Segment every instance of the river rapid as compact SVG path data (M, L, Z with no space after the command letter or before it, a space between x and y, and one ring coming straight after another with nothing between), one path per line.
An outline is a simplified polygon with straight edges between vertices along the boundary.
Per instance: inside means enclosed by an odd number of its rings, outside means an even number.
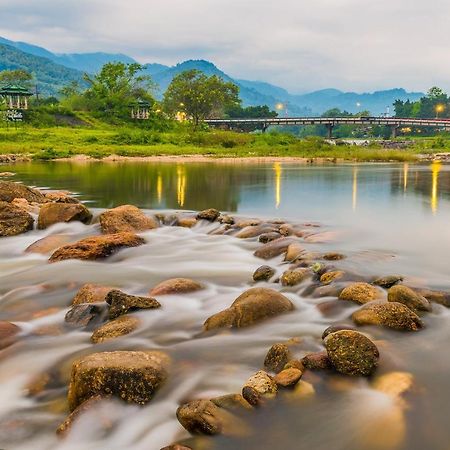
M177 421L175 411L184 401L240 392L247 378L262 368L266 353L274 343L295 339L295 357L323 349L321 335L329 325L346 322L359 305L337 303L336 296L312 297L304 285L286 288L272 281L258 284L282 292L295 304L295 311L246 329L208 334L201 333L205 319L229 306L240 294L254 285L252 275L259 266L268 263L280 274L289 267L280 256L266 262L252 254L261 246L257 237L244 240L223 232L221 223L201 221L191 229L168 225L140 234L147 240L145 245L120 251L102 263L71 260L48 265L49 255L23 253L28 246L47 235L65 234L76 240L99 233L97 224L58 224L47 229L0 240L0 320L11 321L22 329L17 343L0 352L0 448L19 450L125 449L156 450L190 436ZM167 216L214 207L237 218L283 219L305 230L305 237L301 242L307 252L340 252L347 258L332 263L336 268L369 278L400 273L408 285L450 291L448 256L450 252L450 165L377 164L314 166L280 163L267 164L177 163L26 163L0 167L0 172L15 172L11 179L42 188L74 191L96 216L108 208L126 204L137 205L149 215L162 214ZM450 404L448 344L450 340L450 309L434 303L432 312L423 317L426 328L416 333L403 333L372 326L360 329L378 344L381 356L377 376L392 372L408 372L414 377L414 388L402 404L373 388L373 380L312 373L304 378L315 387L315 396L299 399L287 392L263 408L243 415L244 436L222 436L199 442L197 447L222 450L293 449L450 450ZM78 420L66 440L57 439L55 430L67 415L67 388L72 360L97 351L159 349L169 354L173 361L168 381L147 406L139 407L111 399ZM206 286L203 290L189 294L160 296L161 309L136 312L143 325L133 334L93 346L89 332L64 326L64 318L76 293L85 282L116 287L129 294L146 295L159 282L176 277L193 278ZM48 371L58 372L58 379L64 381L34 395L29 385ZM106 416L110 426L106 433L103 424Z

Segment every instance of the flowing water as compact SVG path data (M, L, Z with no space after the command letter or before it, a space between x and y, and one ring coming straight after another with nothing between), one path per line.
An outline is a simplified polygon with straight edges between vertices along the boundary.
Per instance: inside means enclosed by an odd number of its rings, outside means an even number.
M63 233L80 238L96 233L96 227L71 222L12 238L2 238L0 245L0 318L21 326L20 341L0 352L0 448L27 450L112 449L155 450L187 436L174 415L179 404L188 399L206 398L240 391L247 378L261 368L265 355L272 344L298 337L297 356L321 350L321 334L329 324L346 322L357 306L336 306L335 297L313 298L303 294L303 289L282 288L277 284L262 284L283 291L296 305L295 312L247 329L211 335L199 334L206 318L230 305L238 295L251 286L252 272L264 262L252 254L260 245L257 240L214 234L221 225L201 223L190 229L166 226L143 234L148 244L137 248L123 250L104 262L67 261L48 265L48 255L23 253L27 246L47 235ZM450 249L450 166L438 164L417 165L379 164L310 166L287 163L260 164L240 163L32 163L0 167L0 171L16 172L14 180L42 188L63 189L76 193L95 213L122 204L135 204L151 214L156 211L197 210L213 207L237 216L287 220L302 225L317 237L303 243L310 252L339 251L348 257L335 265L363 276L403 274L409 284L450 291L448 256ZM249 432L243 437L222 437L211 440L216 450L248 450L280 448L353 450L366 449L450 450L450 405L448 344L450 339L450 310L436 304L425 318L426 328L418 333L398 333L374 327L364 329L378 344L382 357L378 374L394 371L412 372L416 390L407 398L408 407L401 407L389 397L371 388L371 380L313 375L308 379L316 388L316 396L306 400L283 394L270 405L241 418ZM54 431L67 415L66 391L71 362L81 354L116 350L163 349L174 361L169 380L147 407L136 407L112 401L80 418L67 439L58 441ZM158 282L175 277L186 277L201 281L207 288L194 294L161 297L162 309L137 313L144 324L135 334L94 346L90 342L90 332L63 328L64 318L74 295L84 282L113 285L131 294L146 295ZM27 392L30 382L51 369L62 381L35 396ZM113 427L105 434L99 415L107 416ZM287 268L280 257L270 262L280 273Z

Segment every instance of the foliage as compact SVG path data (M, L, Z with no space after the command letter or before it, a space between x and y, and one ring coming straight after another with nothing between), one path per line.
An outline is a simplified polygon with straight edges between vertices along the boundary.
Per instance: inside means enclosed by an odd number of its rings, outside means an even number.
M14 70L5 70L0 72L0 86L13 84L17 84L25 88L31 88L32 83L33 79L33 75L27 71L22 69L16 69Z
M222 116L225 110L235 105L240 105L239 95L239 88L231 82L227 82L216 75L208 76L197 70L190 70L181 73L175 77L170 84L164 96L164 109L174 117L179 111L192 118L195 128L204 120L209 117L215 117Z

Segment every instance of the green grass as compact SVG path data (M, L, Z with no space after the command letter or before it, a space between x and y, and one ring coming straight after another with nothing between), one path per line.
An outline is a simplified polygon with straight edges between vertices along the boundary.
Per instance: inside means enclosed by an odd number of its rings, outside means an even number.
M23 154L38 159L52 159L83 155L99 158L115 155L131 157L165 156L176 155L206 155L214 157L283 157L324 158L363 161L414 161L420 153L450 151L450 139L443 137L419 140L406 150L394 150L384 149L376 144L365 147L338 145L331 145L319 138L299 139L292 135L277 133L256 134L240 133L224 131L194 132L185 129L169 132L157 132L135 128L105 126L94 121L90 127L76 128L69 127L33 128L23 125L16 129L0 128L0 154Z

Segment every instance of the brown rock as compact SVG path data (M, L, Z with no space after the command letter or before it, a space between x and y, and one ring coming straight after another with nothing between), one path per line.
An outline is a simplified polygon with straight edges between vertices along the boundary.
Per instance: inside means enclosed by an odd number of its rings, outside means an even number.
M352 330L355 331L353 327L348 325L342 324L344 325L333 325L325 329L322 335L322 339L325 339L328 335L338 331L348 330Z
M266 399L270 399L275 397L277 393L277 385L272 377L263 371L259 371L249 378L245 384L242 391L242 395L249 404L253 406L257 406Z
M333 333L327 336L324 341L328 356L336 370L342 374L356 376L369 376L375 371L378 365L379 352L375 344L362 334L355 331L345 330Z
M336 261L341 260L346 258L345 255L344 255L337 253L327 253L322 256L322 257L324 260L331 261Z
M265 265L263 265L256 270L253 275L253 279L255 282L264 281L268 281L274 276L276 272L275 269L269 266Z
M65 317L65 322L70 325L76 327L80 327L95 326L101 323L105 320L108 315L107 305L97 304L80 304L78 305L74 305L68 312Z
M274 378L275 383L280 387L287 388L296 385L301 378L303 374L301 370L294 368L290 368L284 370L277 374Z
M158 225L155 219L148 217L137 207L130 205L123 205L103 212L99 218L102 231L104 234L127 233L136 233L154 229L158 227Z
M245 239L253 238L254 237L266 235L270 233L274 232L275 228L271 226L269 226L262 224L263 225L249 226L244 228L239 231L235 235L236 238ZM278 235L279 239L280 235Z
M327 285L335 281L339 280L343 278L345 274L345 272L341 271L333 271L331 272L327 272L323 274L320 278L320 282L325 285Z
M25 199L29 202L45 203L47 200L43 194L39 190L31 188L22 184L17 183L8 181L0 181L0 201L8 202L12 202L15 198L21 198Z
M308 278L311 274L310 270L305 268L298 268L291 270L286 271L281 275L280 281L283 286L295 286L301 283Z
M385 276L387 277L382 277L378 278L373 281L373 284L379 286L383 288L388 289L404 280L403 279L403 277L399 276Z
M135 311L145 309L153 309L160 308L161 304L154 298L134 296L126 294L118 290L111 290L106 297L106 302L110 305L109 314L109 319L114 319L122 315Z
M103 259L108 257L120 250L124 248L135 247L145 244L145 239L132 233L118 233L109 235L90 237L69 245L64 246L54 252L49 261L56 262L70 259L93 260Z
M139 319L135 317L131 316L125 315L103 325L95 330L91 337L91 341L96 344L127 335L137 330L141 323Z
M243 219L236 222L236 227L241 229L247 227L253 226L257 226L261 224L262 222L261 220L257 219Z
M194 217L185 217L179 219L177 225L181 227L187 228L191 228L194 227L197 223L197 219Z
M207 331L219 328L230 327L240 328L250 326L260 322L293 310L294 306L290 300L278 292L271 289L263 288L253 288L240 295L233 303L230 308L210 317L204 324L204 330Z
M265 368L276 373L282 371L285 366L291 358L290 350L286 344L278 343L272 346L269 350L265 358L264 363Z
M403 285L397 285L390 288L388 292L388 302L394 302L401 303L409 308L414 311L431 311L432 309L431 305L427 299L421 295L417 293L408 287Z
M352 301L356 303L363 304L382 298L382 294L379 289L367 283L359 282L358 283L354 283L348 286L340 293L339 298L341 300Z
M431 302L443 305L443 306L450 307L450 293L442 291L439 291L427 289L415 289L416 292L424 297Z
M33 229L34 220L32 216L24 210L4 201L0 201L0 237L4 237L15 236L29 231Z
M27 253L34 253L45 254L49 253L66 244L71 241L71 236L69 235L55 234L57 235L50 235L43 238L35 242L28 247L25 251Z
M276 257L286 252L289 246L289 245L293 243L293 239L291 238L282 237L282 238L276 240L268 243L262 246L262 247L255 251L254 255L257 257L268 260Z
M38 220L38 229L45 229L57 223L66 223L74 221L78 221L88 225L92 219L92 215L86 207L80 203L73 204L69 203L45 203L40 210Z
M78 406L91 397L98 396L113 395L129 403L144 405L152 399L153 395L168 377L170 359L165 353L157 351L116 351L91 354L78 360L73 363L68 398L70 411L74 411Z
M15 343L17 339L17 335L21 332L19 327L9 322L5 321L0 321L0 350L1 350Z
M275 240L280 238L281 237L280 233L276 232L267 232L269 233L264 233L259 236L259 242L264 243L264 244Z
M104 302L106 301L106 296L110 291L115 289L114 287L97 285L95 284L84 284L77 293L72 302L72 305L97 303Z
M176 279L171 279L161 282L150 291L150 295L160 296L161 295L173 295L184 294L198 291L199 290L204 289L204 286L200 283L190 279L184 278L174 278Z
M326 351L318 352L309 354L303 357L301 361L305 368L311 370L328 370L333 367L331 362Z
M403 304L393 302L385 303L375 302L367 305L355 312L352 316L353 321L358 325L378 325L402 331L417 331L424 327L423 323L417 314L416 314Z
M54 191L56 192L45 192L44 194L46 199L51 202L57 203L61 203L76 204L80 202L76 199L70 196L68 192L58 191Z
M212 222L216 221L219 217L220 216L220 212L218 210L214 209L211 208L200 212L197 215L197 219L202 220L206 220Z
M304 252L305 251L302 245L298 243L293 243L288 246L285 257L285 261L289 261L290 262L294 261L301 256Z
M232 225L235 223L235 219L231 216L227 215L221 215L218 220L219 220L220 223L225 224Z
M222 396L211 399L214 404L219 407L230 411L251 410L253 409L251 405L239 394L230 394Z

